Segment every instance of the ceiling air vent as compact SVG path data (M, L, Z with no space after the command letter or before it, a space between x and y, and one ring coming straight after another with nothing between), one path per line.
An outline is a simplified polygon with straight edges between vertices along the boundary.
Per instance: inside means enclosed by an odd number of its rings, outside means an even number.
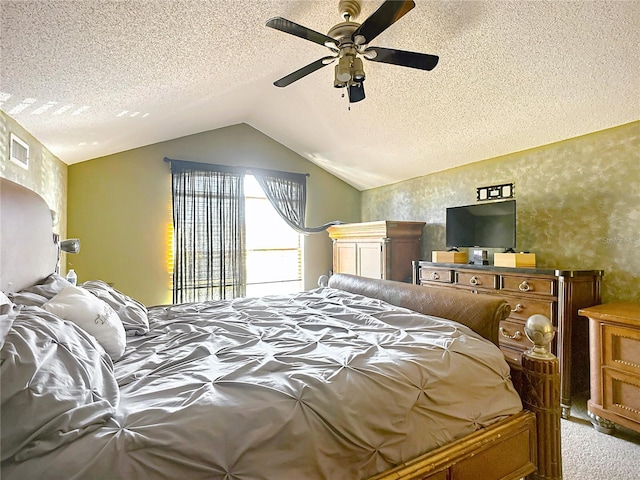
M10 160L14 163L25 169L29 169L29 145L18 137L12 133L10 135Z

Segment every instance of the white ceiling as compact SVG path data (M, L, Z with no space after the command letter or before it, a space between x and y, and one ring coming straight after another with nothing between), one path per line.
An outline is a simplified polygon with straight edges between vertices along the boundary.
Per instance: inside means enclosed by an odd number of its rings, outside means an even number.
M1 50L0 107L68 164L178 137L244 122L362 190L553 142L640 119L640 1L436 1L416 0L416 7L373 41L372 45L440 55L439 65L430 72L365 61L367 99L349 107L342 89L333 89L333 64L281 89L271 82L330 53L323 46L265 27L266 20L278 15L324 34L339 21L338 0L271 0L1 1L0 45ZM362 22L383 2L365 0L358 21Z

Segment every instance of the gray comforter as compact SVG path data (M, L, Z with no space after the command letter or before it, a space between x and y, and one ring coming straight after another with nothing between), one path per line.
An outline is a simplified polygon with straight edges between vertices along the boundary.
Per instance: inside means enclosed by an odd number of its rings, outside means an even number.
M10 448L10 456L3 456L2 479L241 479L364 479L521 410L521 402L509 379L509 369L499 349L460 324L418 314L374 300L325 287L302 294L149 308L149 333L128 338L125 354L112 365L103 353L71 368L82 370L90 392L78 407L94 422L80 425L56 445L58 428L49 433L49 447L38 448L37 437L4 440L24 423L53 422L73 427L75 406L52 419L40 412L56 407L56 394L23 417L20 405L2 403L3 449ZM22 325L19 343L10 332L3 350L3 390L6 382L5 359L34 357L42 342L22 338L31 327ZM90 387L111 368L118 392L110 381L100 380L100 388ZM28 316L37 316L37 307Z

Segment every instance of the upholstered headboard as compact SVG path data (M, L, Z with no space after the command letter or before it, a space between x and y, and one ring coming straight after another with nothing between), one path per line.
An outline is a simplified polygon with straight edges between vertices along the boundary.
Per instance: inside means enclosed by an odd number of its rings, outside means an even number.
M9 292L17 291L37 283L55 271L58 255L57 245L54 241L51 210L43 198L33 191L0 177L0 291Z

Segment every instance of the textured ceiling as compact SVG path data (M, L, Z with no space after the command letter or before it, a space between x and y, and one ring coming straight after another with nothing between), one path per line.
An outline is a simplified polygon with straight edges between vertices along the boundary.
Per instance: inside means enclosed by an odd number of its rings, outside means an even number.
M285 88L274 87L271 82L330 53L325 47L265 27L265 20L278 15L325 34L340 18L336 1L280 0L9 1L1 0L0 46L1 50L0 108L20 123L62 160L69 164L243 121L362 190L628 123L640 119L640 1L416 1L416 7L373 41L373 45L440 55L439 65L430 72L365 61L367 99L350 107L341 89L333 89L333 66L326 67ZM383 2L363 1L360 23Z

